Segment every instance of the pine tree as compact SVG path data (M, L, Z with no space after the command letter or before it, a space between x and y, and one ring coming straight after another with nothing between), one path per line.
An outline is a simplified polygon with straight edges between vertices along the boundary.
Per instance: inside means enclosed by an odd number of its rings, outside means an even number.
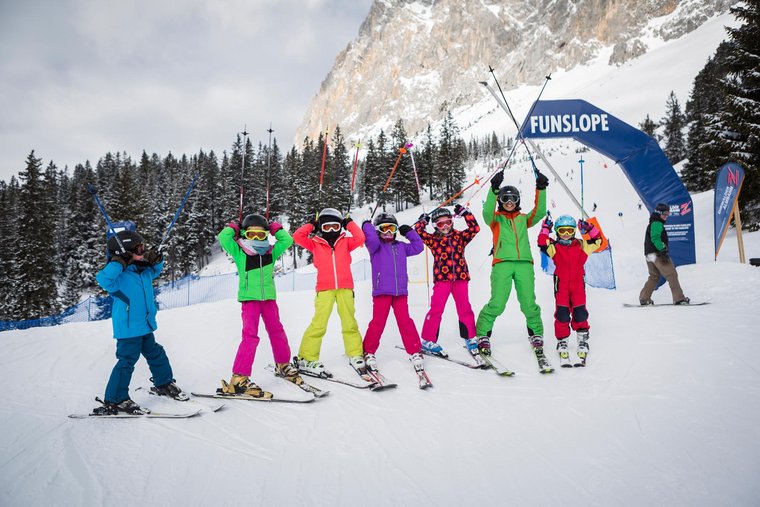
M640 130L650 136L655 138L655 132L659 125L658 123L653 121L648 114L647 114L645 119L638 125Z
M673 166L686 157L685 144L683 134L683 129L685 126L685 119L675 93L672 90L666 102L666 111L665 116L661 122L664 128L664 139L665 145L664 152Z
M459 137L459 131L450 110L441 125L438 148L435 158L435 164L437 172L436 178L438 185L438 198L448 199L460 190L465 177L465 148L462 141Z

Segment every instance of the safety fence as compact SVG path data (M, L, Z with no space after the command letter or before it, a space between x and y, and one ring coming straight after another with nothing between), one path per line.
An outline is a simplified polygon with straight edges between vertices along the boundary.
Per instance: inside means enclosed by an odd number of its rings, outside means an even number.
M238 287L238 273L234 272L226 274L209 276L189 275L181 279L161 285L155 289L157 305L159 309L171 309L203 303L236 298ZM91 296L76 305L70 307L59 314L38 319L18 321L0 321L0 331L59 325L67 323L92 321L108 319L111 315L112 300L111 296L101 297ZM316 283L316 271L312 265L298 270L282 271L275 274L275 285L279 292L314 290ZM371 267L368 259L361 259L351 265L354 281L368 280L371 276Z

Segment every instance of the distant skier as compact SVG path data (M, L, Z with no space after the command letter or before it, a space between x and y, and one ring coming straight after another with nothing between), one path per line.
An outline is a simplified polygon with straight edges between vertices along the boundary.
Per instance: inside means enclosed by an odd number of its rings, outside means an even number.
M425 247L417 232L408 225L399 226L395 216L388 213L380 213L374 220L374 224L368 220L361 225L366 239L365 244L369 252L372 266L372 283L373 315L366 332L363 343L365 364L370 368L377 368L375 355L391 309L392 307L404 347L416 371L423 371L423 359L420 353L421 347L420 337L414 322L409 314L407 257L420 254ZM409 241L403 242L396 239L397 231Z
M589 349L588 344L589 334L588 311L586 306L585 273L584 266L589 256L599 245L601 239L599 231L594 225L582 220L577 221L577 226L582 235L588 235L589 240L575 238L576 220L568 215L561 215L554 224L549 216L544 219L538 239L538 247L553 260L555 266L553 282L555 301L554 328L561 365L565 367L571 366L568 351L568 339L571 328L577 332L577 353L582 362L578 365L585 365L585 359ZM550 237L553 226L556 234L556 239Z
M520 308L526 319L529 339L539 362L546 361L543 354L543 326L539 307L535 297L535 275L527 229L539 223L540 218L546 214L546 189L549 182L546 176L538 171L535 183L535 204L533 209L526 214L520 212L520 194L518 189L512 186L500 187L504 177L503 171L499 171L491 180L491 187L483 207L484 222L491 228L493 239L493 256L491 278L491 293L489 301L482 309L477 320L478 348L486 355L490 354L490 337L496 319L504 312L514 282Z
M666 279L670 287L674 305L689 305L690 299L685 296L680 285L676 268L669 255L668 244L668 237L664 224L670 213L668 204L658 203L651 214L644 238L644 250L649 276L640 293L639 299L642 306L653 305L651 297L653 292L657 287L661 276Z
M319 361L322 341L333 307L335 303L342 323L342 331L345 351L351 365L357 371L365 367L363 356L362 339L355 317L354 286L351 270L351 252L364 244L365 237L360 227L348 217L344 218L338 210L331 208L326 208L321 211L316 219L298 228L293 234L294 242L312 253L314 266L317 270L315 312L312 321L304 333L299 350L298 368L317 376L332 376ZM352 235L346 236L344 229Z
M592 212L596 212L597 208L597 203L594 202L593 205Z
M280 317L274 280L274 264L294 242L292 238L279 222L269 222L263 215L249 214L243 218L242 223L232 220L218 235L220 246L234 260L238 273L238 286L237 299L241 304L242 328L241 339L232 367L232 376L229 383L223 380L219 393L229 395L242 394L259 398L272 398L272 394L266 391L250 380L253 364L260 339L258 335L259 319L263 320L270 341L275 364L275 374L297 384L303 382L297 370L291 363L291 353L287 337ZM269 236L275 237L275 244L270 245Z
M467 341L468 348L477 348L475 317L470 303L468 290L470 277L468 266L465 256L465 248L480 230L478 223L473 214L458 203L454 208L454 212L465 219L468 229L458 230L453 227L453 216L450 210L444 207L436 208L430 215L423 213L413 227L433 254L433 266L434 284L429 310L424 321L421 334L423 348L428 352L442 355L443 349L437 342L443 313L449 296L453 296L459 321L460 336ZM431 234L426 231L426 226L431 221L436 231Z
M106 245L111 260L96 275L97 283L113 297L112 318L113 334L116 341L116 352L117 362L112 371L101 407L94 408L93 415L114 415L122 412L136 415L150 413L147 409L142 408L129 398L129 387L134 368L141 354L146 358L154 385L153 391L157 394L171 397L183 402L190 399L175 383L171 366L164 348L156 342L153 332L157 329L155 297L152 281L159 276L163 267L163 255L153 248L146 253L143 237L135 231L124 230L110 237Z

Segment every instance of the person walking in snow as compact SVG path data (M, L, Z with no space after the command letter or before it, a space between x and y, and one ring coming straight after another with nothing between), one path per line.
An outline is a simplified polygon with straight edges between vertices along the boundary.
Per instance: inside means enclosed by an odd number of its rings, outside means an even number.
M114 415L122 412L136 415L150 413L129 398L129 387L135 365L141 354L145 357L152 375L153 392L159 395L168 396L184 402L190 398L176 385L171 366L165 350L155 339L154 332L157 328L156 316L157 310L153 285L153 280L159 276L163 267L163 255L153 248L146 253L143 237L135 231L124 230L110 237L107 243L109 261L96 275L97 283L113 297L112 316L113 336L116 340L116 353L117 361L108 380L102 405L93 410L94 415Z
M242 394L258 398L271 398L272 394L263 390L250 379L257 349L260 339L258 335L259 321L263 320L271 344L275 365L275 374L297 384L303 382L296 368L290 363L291 355L288 339L279 315L274 278L274 264L293 243L293 239L280 223L274 221L270 222L261 214L249 214L243 218L242 223L232 219L218 235L219 244L225 252L232 257L238 272L238 288L237 299L241 304L242 330L240 343L232 367L232 376L229 383L224 380L218 394L235 395ZM274 245L270 244L269 237L274 237Z
M333 307L337 302L338 313L341 319L344 348L352 367L358 371L365 368L363 356L362 339L355 317L354 286L351 270L351 252L364 244L365 237L360 227L348 217L344 217L337 209L326 208L321 211L316 219L298 228L293 234L294 242L313 254L313 262L317 272L315 307L314 317L304 333L299 350L298 359L298 368L317 376L333 376L325 368L320 359L321 345Z
M526 214L521 212L519 190L513 186L500 187L504 177L503 171L499 171L491 180L491 188L483 206L483 214L485 222L491 229L493 240L493 256L491 278L491 294L488 302L479 313L476 325L478 338L477 345L483 354L490 355L490 339L496 318L504 312L514 282L514 284L521 310L526 319L529 338L537 358L543 357L543 327L539 306L536 302L535 293L535 275L527 229L539 223L539 218L546 213L546 189L549 182L547 177L537 171L534 209Z
M365 364L370 368L376 368L375 355L391 308L392 307L404 347L415 369L419 371L423 369L420 338L416 326L409 314L407 257L420 254L425 247L417 232L408 225L399 226L395 216L388 213L380 213L372 223L368 220L361 225L366 239L366 246L369 252L372 268L372 279L373 315L366 332L363 344ZM403 242L396 239L397 231L409 241Z
M414 228L433 255L433 269L434 281L430 307L423 324L421 335L423 350L433 354L446 355L438 341L441 320L449 296L453 297L458 315L460 336L468 342L468 347L477 347L476 341L472 341L476 335L474 313L470 303L468 290L470 278L468 266L465 256L465 248L480 230L478 223L473 214L462 205L458 204L453 208L456 215L464 217L467 225L466 229L458 230L453 227L453 217L451 211L445 207L437 208L429 215L424 212L415 224ZM426 226L431 221L436 231L431 234L426 231Z
M576 222L574 218L568 215L561 215L554 224L548 214L543 223L538 239L538 247L553 260L555 267L553 278L553 283L555 300L554 329L561 366L571 367L568 350L568 338L572 328L577 334L577 353L583 364L589 349L588 344L590 326L588 322L589 315L586 304L585 273L584 265L590 254L597 249L601 240L600 232L594 225L579 219L576 226L583 236L579 239L575 238ZM550 237L553 225L556 238ZM588 236L588 240L583 237Z
M665 278L671 289L673 304L678 305L689 304L690 299L685 296L679 282L677 271L668 251L668 236L664 224L670 214L669 205L665 203L658 203L651 214L644 238L644 250L649 276L640 293L639 299L642 306L653 305L652 294L658 286L660 277Z

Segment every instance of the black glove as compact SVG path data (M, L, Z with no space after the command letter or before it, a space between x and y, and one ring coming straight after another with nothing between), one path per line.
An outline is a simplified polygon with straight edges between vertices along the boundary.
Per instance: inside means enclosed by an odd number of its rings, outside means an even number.
M427 224L430 220L430 215L426 213L422 213L418 219L418 222L423 222L421 223Z
M411 229L412 228L408 225L404 224L399 227L399 229L398 229L401 235L406 236L406 235Z
M547 177L539 171L537 171L536 182L536 189L540 190L544 190L548 187L549 181Z
M152 266L154 266L163 261L163 254L154 247L147 252L144 257L145 261Z
M347 216L342 220L341 224L344 229L347 227L348 223L349 223L353 220L351 218Z
M502 183L504 178L504 173L502 169L501 171L497 172L491 179L490 183L492 188L497 193Z
M466 212L467 212L467 209L463 206L460 204L456 204L454 207L454 211L456 215L461 216Z
M313 227L315 231L319 230L319 224L318 219L315 218L309 222Z

